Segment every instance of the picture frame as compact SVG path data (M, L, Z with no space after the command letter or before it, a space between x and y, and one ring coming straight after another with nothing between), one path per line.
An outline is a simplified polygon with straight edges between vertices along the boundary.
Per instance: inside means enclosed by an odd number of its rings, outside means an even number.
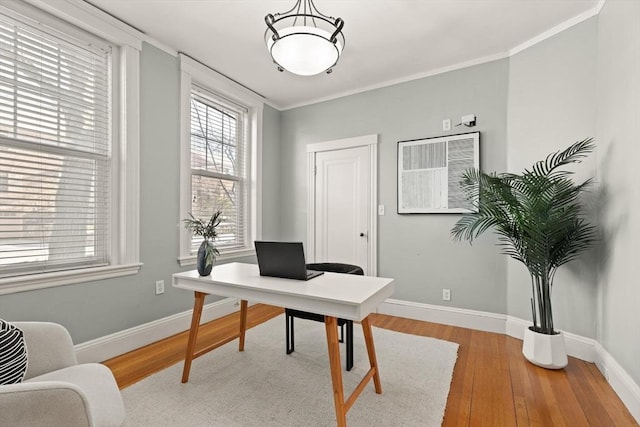
M399 141L397 148L397 206L398 214L447 213L466 213L475 211L477 204L467 200L459 184L463 172L471 168L479 169L479 157L480 131L454 135Z

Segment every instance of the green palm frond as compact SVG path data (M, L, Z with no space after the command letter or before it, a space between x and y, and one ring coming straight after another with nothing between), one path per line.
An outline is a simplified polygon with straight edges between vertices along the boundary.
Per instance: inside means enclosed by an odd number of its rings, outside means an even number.
M556 152L549 155L545 160L537 162L533 167L533 171L538 175L547 176L556 169L567 164L579 162L596 148L592 138L588 138L573 144L565 150Z
M202 236L205 240L215 240L218 234L217 229L222 219L222 212L217 209L207 221L194 217L192 213L188 213L189 218L183 220L186 229L190 231L192 235Z
M454 240L466 240L471 243L490 228L498 235L498 243L502 253L524 264L532 276L534 306L539 312L533 314L533 318L541 321L540 327L534 323L535 328L545 333L553 333L553 321L550 309L550 293L554 275L558 267L577 258L584 251L594 245L596 238L596 229L585 220L580 197L592 184L591 178L577 185L572 179L573 172L560 168L580 161L596 148L591 137L573 144L566 149L548 155L546 159L535 163L531 169L526 169L521 173L487 174L477 170L469 170L464 173L460 185L467 199L472 202L476 212L463 214L453 227L451 233Z

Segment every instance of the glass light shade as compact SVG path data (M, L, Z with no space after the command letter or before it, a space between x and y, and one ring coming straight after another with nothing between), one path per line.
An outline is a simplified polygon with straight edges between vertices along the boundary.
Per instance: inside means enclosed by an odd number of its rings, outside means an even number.
M274 42L272 38L267 38L267 45L275 62L289 72L304 76L316 75L327 70L336 64L343 47L339 41L335 44L330 41L331 33L318 28L307 26L292 26L278 31L280 38Z

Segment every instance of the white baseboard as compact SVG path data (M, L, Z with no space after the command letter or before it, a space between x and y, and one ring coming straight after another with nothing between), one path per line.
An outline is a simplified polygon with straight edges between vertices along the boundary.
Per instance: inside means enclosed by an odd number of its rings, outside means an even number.
M524 335L524 330L531 325L530 321L511 316L457 308L425 304L392 299L387 299L378 309L378 313L419 320L503 334L522 340ZM606 350L596 340L571 333L563 331L568 355L589 362L595 363L598 368L638 423L640 423L640 387Z
M595 357L594 362L598 368L625 405L637 422L640 424L640 387L605 349L599 342L596 342L594 348Z
M486 312L427 304L391 299L387 299L378 309L378 313L443 324L508 335L523 340L524 331L532 322L511 316ZM563 331L568 355L590 362L595 361L595 340Z
M467 328L504 334L505 330L506 315L464 309L426 304L393 299L388 299L378 307L378 313L413 319Z
M100 362L128 352L189 329L193 310L188 310L167 317L82 343L74 345L79 363ZM204 323L237 311L239 304L238 300L233 298L227 298L208 304L203 307L201 322Z

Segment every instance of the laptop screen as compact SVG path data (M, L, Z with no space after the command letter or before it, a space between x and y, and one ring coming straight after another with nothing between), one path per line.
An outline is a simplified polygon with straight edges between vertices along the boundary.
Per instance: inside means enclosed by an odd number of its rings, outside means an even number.
M322 273L320 272L313 272L319 274L314 274L308 275L307 271L302 242L254 241L258 263L261 276L268 276L285 278L303 280L307 280Z

